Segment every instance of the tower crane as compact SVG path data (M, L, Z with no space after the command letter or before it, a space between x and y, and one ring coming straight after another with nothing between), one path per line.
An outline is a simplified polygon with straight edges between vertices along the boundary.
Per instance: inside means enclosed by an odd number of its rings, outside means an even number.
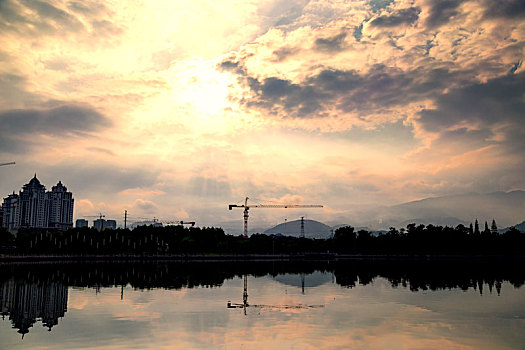
M104 219L105 217L106 216L101 213L99 213L99 215L84 216L82 217L89 218L99 218L101 221L103 217Z
M248 205L248 197L246 197L244 205L240 205L232 204L229 205L229 210L232 210L232 208L244 208L244 216L243 214L244 222L244 233L243 235L246 239L248 236L248 225L249 209L252 208L322 208L324 205L310 205L288 204L262 204Z
M17 164L14 162L8 162L6 163L0 163L0 166L11 165Z
M102 218L106 218L104 217L106 216L101 213L98 214L100 215L82 216L85 218L99 218L100 220L100 230L101 232L104 228L104 221L103 223ZM92 224L95 225L95 222Z

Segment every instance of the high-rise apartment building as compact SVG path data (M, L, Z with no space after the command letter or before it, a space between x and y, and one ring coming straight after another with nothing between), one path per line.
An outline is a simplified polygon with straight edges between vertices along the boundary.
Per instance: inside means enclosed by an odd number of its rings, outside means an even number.
M7 228L10 232L16 232L19 226L19 196L13 192L12 194L5 198L2 205L3 215L3 226Z
M51 191L46 192L45 186L40 183L36 175L26 184L18 194L14 193L5 198L2 205L3 217L3 226L7 227L10 232L17 233L18 229L23 228L68 228L73 226L73 216L74 200L71 192L68 192L66 187L60 182L55 186L53 186Z
M48 227L48 216L46 215L47 207L45 186L40 183L35 174L34 178L32 178L28 184L24 185L19 194L19 211L18 226L21 228L39 228Z
M52 187L52 191L46 193L46 199L48 203L48 217L49 219L48 226L54 228L69 228L73 226L73 214L74 200L72 197L72 193L67 191L67 188L59 181L57 185Z

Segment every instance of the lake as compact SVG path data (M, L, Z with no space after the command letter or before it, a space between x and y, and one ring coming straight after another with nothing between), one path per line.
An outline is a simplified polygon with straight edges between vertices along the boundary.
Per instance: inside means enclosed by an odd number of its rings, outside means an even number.
M0 324L0 349L38 349L128 349L132 348L177 349L349 349L525 349L525 274L522 261L460 261L305 261L240 262L118 263L85 263L5 264L0 266L0 302L2 317Z

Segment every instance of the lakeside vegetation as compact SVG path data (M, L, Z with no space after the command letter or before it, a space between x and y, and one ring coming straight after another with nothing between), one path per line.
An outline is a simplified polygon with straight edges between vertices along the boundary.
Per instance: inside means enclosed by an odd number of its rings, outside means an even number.
M375 235L365 230L356 231L350 226L338 228L331 239L315 239L276 235L254 234L247 238L225 234L222 228L170 226L161 227L141 226L133 230L121 229L99 231L93 228L74 228L63 231L40 229L32 229L20 230L16 238L4 228L0 228L0 245L3 254L68 255L112 255L157 254L161 255L182 254L287 254L312 253L411 255L480 255L525 254L525 234L513 228L502 234L485 226L485 230L459 225L455 227L408 224L407 228L397 229L392 227L388 232Z

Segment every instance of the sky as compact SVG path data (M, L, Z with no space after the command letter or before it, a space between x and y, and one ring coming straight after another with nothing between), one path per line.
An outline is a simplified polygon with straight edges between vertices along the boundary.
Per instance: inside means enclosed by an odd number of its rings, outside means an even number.
M386 206L424 198L474 192L525 190L525 67L525 3L520 0L426 0L310 1L306 0L140 1L70 1L0 0L0 162L16 161L16 165L0 167L0 193L4 196L23 187L35 174L48 189L61 180L75 196L75 218L101 213L120 222L126 209L131 218L162 218L166 220L192 220L203 226L243 220L241 210L228 211L228 204L241 203L245 197L254 198L252 203L323 204L324 209L282 210L251 209L253 224L268 225L305 216L322 221L341 221L356 207Z

